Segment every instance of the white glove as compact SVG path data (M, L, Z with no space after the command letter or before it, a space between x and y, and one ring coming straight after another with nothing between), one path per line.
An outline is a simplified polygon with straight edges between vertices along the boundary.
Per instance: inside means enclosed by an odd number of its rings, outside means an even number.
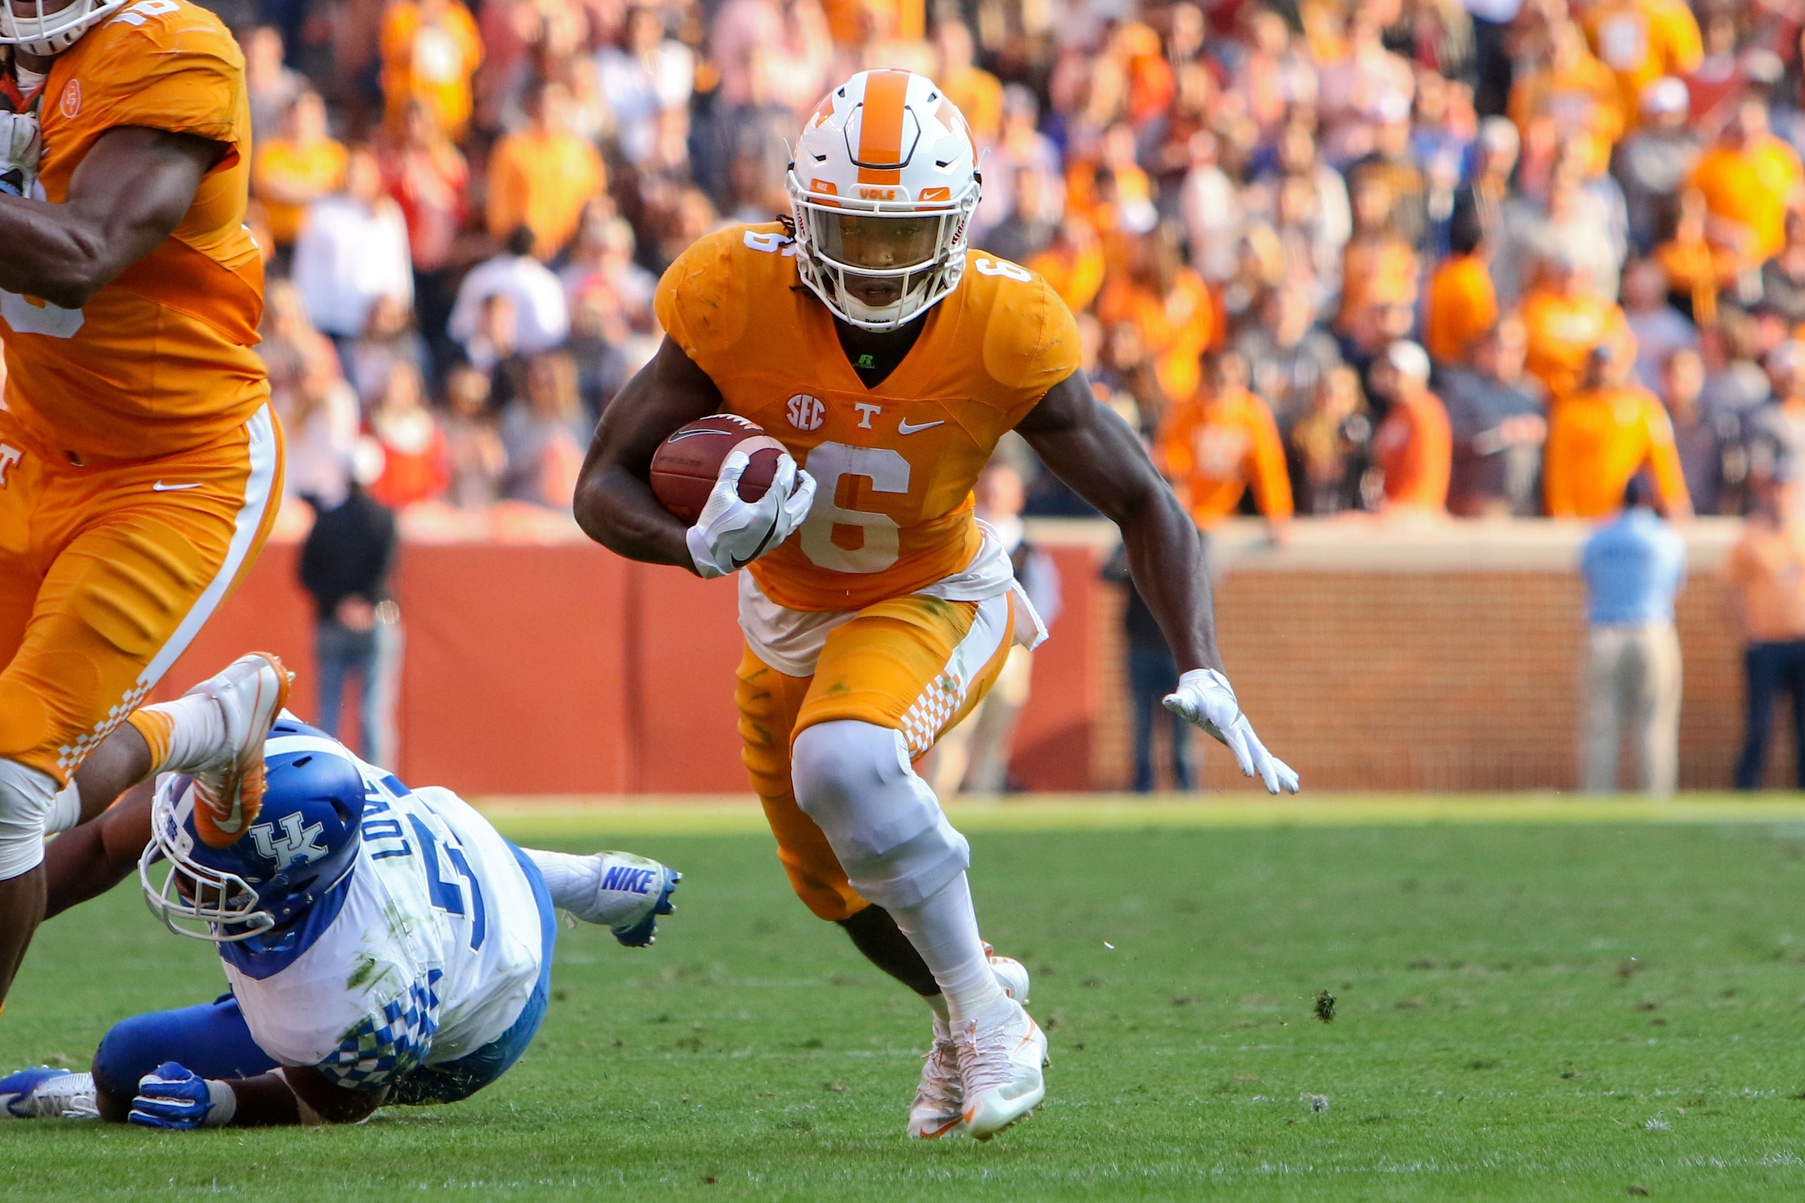
M1199 669L1186 672L1181 677L1176 691L1163 699L1165 707L1224 743L1233 753L1243 774L1250 777L1259 774L1270 794L1300 792L1298 774L1267 751L1240 710L1234 691L1224 675L1216 670Z
M787 454L781 456L768 491L757 501L747 502L739 496L738 484L750 461L748 454L735 450L725 458L711 494L695 524L687 532L686 541L699 576L712 579L736 571L782 543L806 518L815 495L816 481Z
M37 177L41 148L39 123L34 115L0 111L0 193L29 197Z

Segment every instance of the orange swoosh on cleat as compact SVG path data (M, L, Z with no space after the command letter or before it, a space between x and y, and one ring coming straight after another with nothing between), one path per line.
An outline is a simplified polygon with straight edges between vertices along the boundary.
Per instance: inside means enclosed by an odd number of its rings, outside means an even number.
M955 1117L936 1129L921 1133L921 1139L934 1139L939 1138L958 1126L966 1117Z
M204 843L213 847L226 847L235 842L258 816L266 788L261 744L268 734L267 726L256 741L254 749L225 771L221 778L217 795L197 777L195 782L196 808L194 818L196 831ZM275 701L269 712L271 724L286 705L294 675L287 670L280 658L271 653L257 652L251 654L263 657L274 670L276 685ZM264 698L260 688L253 710L261 710Z

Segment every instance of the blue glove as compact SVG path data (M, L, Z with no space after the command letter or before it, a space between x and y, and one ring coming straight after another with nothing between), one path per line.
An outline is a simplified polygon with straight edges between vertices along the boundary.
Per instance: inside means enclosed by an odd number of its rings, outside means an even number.
M142 1078L128 1118L130 1123L169 1130L191 1130L204 1125L216 1105L208 1082L178 1063L171 1061L159 1065L156 1070Z

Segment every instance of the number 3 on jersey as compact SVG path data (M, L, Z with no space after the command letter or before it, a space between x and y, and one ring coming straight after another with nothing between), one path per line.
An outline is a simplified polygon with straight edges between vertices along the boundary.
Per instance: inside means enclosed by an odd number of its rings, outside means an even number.
M827 441L809 452L806 467L817 483L816 499L801 529L801 549L810 561L825 570L863 575L883 571L895 564L900 554L900 527L889 515L841 507L836 498L843 478L864 478L874 493L908 494L912 475L911 464L897 451L886 448L865 448ZM859 546L850 550L833 539L837 527L857 527L863 536Z

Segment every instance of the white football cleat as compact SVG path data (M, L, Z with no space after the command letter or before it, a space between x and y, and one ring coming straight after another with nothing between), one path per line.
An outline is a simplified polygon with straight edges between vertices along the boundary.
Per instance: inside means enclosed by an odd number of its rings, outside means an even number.
M37 1067L16 1072L0 1079L0 1119L64 1118L77 1119L98 1118L93 1077L91 1073L80 1073L47 1067Z
M615 850L584 858L594 883L582 905L565 907L579 920L609 927L619 942L627 947L643 947L654 943L657 918L674 912L670 899L683 874L652 859Z
M933 1044L927 1054L916 1096L909 1113L908 1136L917 1139L937 1139L965 1134L963 1107L964 1090L957 1059L957 1045L945 1020L935 1017ZM1028 1000L1030 977L1024 965L1012 958L992 955L988 943L985 948L999 985L1006 996L1025 1006Z
M258 815L265 790L264 767L264 743L287 700L293 676L274 654L255 652L239 658L221 672L190 689L184 696L206 696L220 708L225 734L223 745L204 763L194 768L195 828L203 842L212 847L227 847L242 836Z
M1045 1098L1043 1068L1048 1062L1046 1036L1018 1001L1007 999L1007 1011L998 1022L983 1023L975 1019L964 1021L954 1033L965 1099L963 1114L966 1132L980 1140L988 1139L1023 1117Z
M907 1134L912 1139L936 1139L961 1135L964 1131L963 1102L963 1084L958 1064L957 1047L946 1021L936 1016L933 1023L933 1042L927 1054L916 1096L910 1107Z

